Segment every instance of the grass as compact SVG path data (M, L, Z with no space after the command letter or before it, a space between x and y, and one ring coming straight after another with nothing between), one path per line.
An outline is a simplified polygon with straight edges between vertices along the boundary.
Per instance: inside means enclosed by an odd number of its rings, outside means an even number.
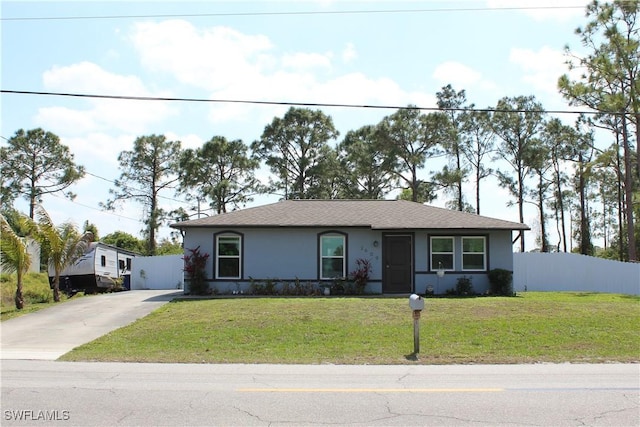
M52 291L49 286L48 275L45 273L27 273L23 280L23 294L25 302L25 307L21 310L16 309L14 300L16 288L16 278L15 274L0 274L0 320L2 321L46 308L54 304ZM61 294L61 300L64 301L67 299L66 295Z
M64 355L61 360L74 361L88 360L95 361L213 363L392 364L413 363L413 322L407 298L234 298L224 299L178 301L165 305L148 316ZM446 298L428 299L420 321L421 351L416 363L431 364L467 363L602 362L640 362L640 298L622 295L570 293L531 293L512 298L501 297L452 299Z

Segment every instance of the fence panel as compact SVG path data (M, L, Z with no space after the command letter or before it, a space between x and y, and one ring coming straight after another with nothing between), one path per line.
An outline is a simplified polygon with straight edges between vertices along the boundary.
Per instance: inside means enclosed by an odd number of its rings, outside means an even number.
M131 284L131 289L152 289L156 290L167 289L183 289L184 284L183 275L183 262L182 255L169 255L165 256L141 257L134 257L132 261Z
M515 291L571 291L617 293L633 295L640 295L640 263L628 263L569 253L514 253L514 270L513 283Z

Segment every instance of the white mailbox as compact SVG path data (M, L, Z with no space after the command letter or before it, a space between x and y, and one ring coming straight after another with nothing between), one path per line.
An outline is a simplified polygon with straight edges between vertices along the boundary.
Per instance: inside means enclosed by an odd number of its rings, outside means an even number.
M415 311L415 310L419 310L420 311L424 309L424 299L420 296L416 294L412 294L409 299L409 304L411 309Z

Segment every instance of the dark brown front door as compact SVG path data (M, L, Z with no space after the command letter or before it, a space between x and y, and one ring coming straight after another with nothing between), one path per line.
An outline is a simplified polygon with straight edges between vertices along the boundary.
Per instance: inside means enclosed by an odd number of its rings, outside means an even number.
M382 289L383 293L408 293L412 292L413 284L412 239L412 235L385 235L383 238L383 285Z

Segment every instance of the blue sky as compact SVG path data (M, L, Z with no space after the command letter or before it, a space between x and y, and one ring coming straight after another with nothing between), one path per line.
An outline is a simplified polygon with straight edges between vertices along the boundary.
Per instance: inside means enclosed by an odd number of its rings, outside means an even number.
M562 50L568 43L574 51L581 50L574 28L584 24L584 0L397 1L320 1L102 2L2 2L2 89L11 90L169 97L405 106L410 103L425 107L435 107L435 93L450 82L456 90L466 89L468 100L480 107L493 106L503 96L535 95L547 110L571 110L555 89L557 78L567 71ZM98 204L108 199L113 180L120 176L117 160L119 152L131 149L137 136L159 134L181 141L184 148L196 147L217 134L251 144L274 117L283 115L288 107L256 105L102 100L28 95L2 94L0 136L10 138L16 130L41 127L58 135L90 174L72 188L78 197L72 202L55 196L45 197L44 205L56 222L71 220L79 226L86 220L96 224L102 236L119 229L139 236L142 207L128 202L114 212L102 212ZM332 108L322 108L332 117L341 135L367 124L374 124L394 110ZM493 178L486 181L482 209L484 215L517 221L517 210L505 206L510 199ZM443 166L436 162L427 162L424 177ZM535 211L529 210L525 222L535 228ZM256 198L255 205L278 200L276 196ZM575 117L565 114L560 117L570 125ZM182 200L183 196L165 192L167 198ZM443 206L447 196L441 194L435 204ZM533 233L529 233L527 248L532 248ZM179 203L164 198L168 208ZM269 173L264 169L259 176L266 181ZM164 227L159 235L167 237L169 229ZM58 17L86 17L81 19L51 19ZM467 186L469 198L475 189ZM26 202L17 206L26 212Z

